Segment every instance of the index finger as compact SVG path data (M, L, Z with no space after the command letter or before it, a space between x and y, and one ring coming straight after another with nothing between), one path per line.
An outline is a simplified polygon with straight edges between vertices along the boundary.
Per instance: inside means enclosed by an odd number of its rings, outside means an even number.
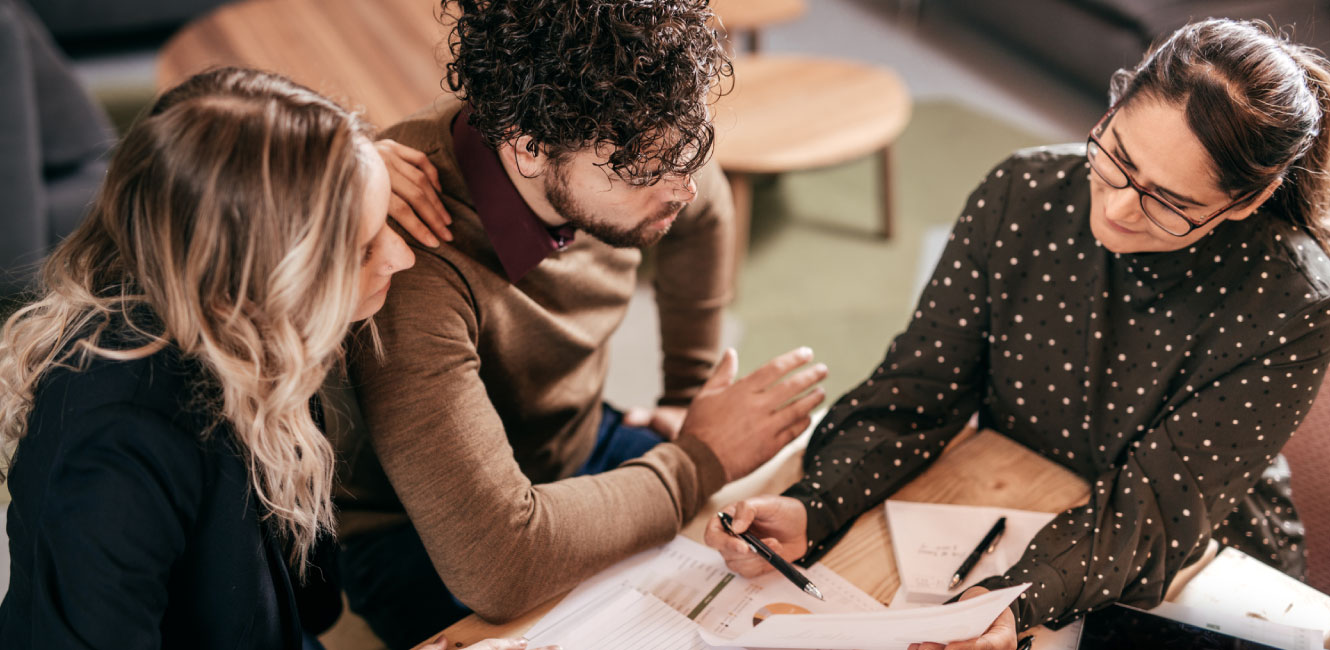
M724 551L731 544L731 540L737 540L725 528L718 516L712 516L704 529L703 541L709 547ZM733 516L734 505L730 505L721 511Z
M743 383L753 384L759 390L768 386L790 371L807 363L813 359L813 351L805 346L789 351L774 358L739 381Z

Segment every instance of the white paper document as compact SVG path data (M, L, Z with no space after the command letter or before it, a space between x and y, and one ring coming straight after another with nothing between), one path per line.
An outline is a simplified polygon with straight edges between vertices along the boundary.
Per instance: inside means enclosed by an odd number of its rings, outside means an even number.
M546 625L539 625L527 635L530 648L559 644L566 650L708 650L708 646L698 637L696 624L656 597L630 588L606 591L604 600L589 602L582 610Z
M1251 630L1228 631L1256 627L1266 621L1292 627L1317 630L1319 637L1314 647L1330 647L1330 597L1234 548L1225 548L1182 589L1175 602L1191 611L1204 612L1209 620L1200 622L1183 619L1194 624L1202 625L1271 645L1277 645L1256 636Z
M885 510L901 585L892 602L893 609L902 605L933 604L946 602L987 577L1001 575L1017 562L1038 532L1054 518L1054 514L1011 509L886 500ZM956 570L999 518L1007 517L1005 530L994 551L984 555L963 581L954 589L946 588Z
M699 633L705 641L715 646L739 646L753 648L797 648L806 649L829 648L851 650L906 650L911 644L927 641L945 644L975 638L983 634L997 617L1029 584L1024 584L987 593L971 599L946 605L869 613L790 615L773 615L760 625L741 635L731 637L703 630Z
M819 563L804 572L823 592L826 602L812 598L775 571L750 581L729 572L717 552L681 536L667 545L635 555L598 574L574 590L526 634L532 645L559 644L566 650L593 650L610 629L623 634L636 630L632 644L617 647L659 650L696 650L704 639L724 647L812 648L872 650L902 648L913 642L958 640L979 635L1020 591L993 592L987 600L973 599L953 606L910 611L906 617L886 611L883 605ZM845 637L856 628L869 635L875 643L861 643L858 636ZM916 635L945 633L946 638L929 638ZM656 603L663 603L674 616L666 616ZM954 636L973 629L979 630L969 636ZM784 631L792 628L800 630L796 636ZM910 638L901 644L897 638Z

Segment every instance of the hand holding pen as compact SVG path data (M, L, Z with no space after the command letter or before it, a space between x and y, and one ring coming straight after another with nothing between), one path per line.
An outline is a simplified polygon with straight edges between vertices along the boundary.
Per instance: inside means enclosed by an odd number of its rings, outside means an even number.
M790 497L764 495L743 500L725 508L724 512L732 516L732 527L738 533L751 532L777 555L791 561L802 556L808 547L806 539L807 515L802 503ZM718 517L711 517L705 531L704 542L720 552L730 570L743 577L752 578L774 570L773 565L751 550L744 541L728 533Z
M802 573L786 560L776 553L756 536L747 531L740 533L734 531L731 516L721 511L717 516L727 533L744 541L752 551L760 556L791 582L805 592L821 600L825 600L819 589Z

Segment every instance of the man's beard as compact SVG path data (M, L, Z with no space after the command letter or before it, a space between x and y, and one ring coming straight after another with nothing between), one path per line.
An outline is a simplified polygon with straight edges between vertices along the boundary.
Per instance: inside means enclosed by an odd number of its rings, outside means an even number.
M547 176L544 185L546 198L555 211L572 225L611 246L618 248L645 248L657 244L668 231L670 227L660 228L656 225L660 222L673 217L688 204L674 200L666 204L656 213L630 228L623 228L597 218L581 206L569 190L564 174L557 171Z

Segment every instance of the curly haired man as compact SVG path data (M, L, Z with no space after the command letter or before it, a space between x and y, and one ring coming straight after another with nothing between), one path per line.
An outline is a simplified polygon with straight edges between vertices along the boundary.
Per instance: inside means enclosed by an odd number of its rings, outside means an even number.
M387 136L426 153L440 179L435 189L451 217L452 243L436 247L417 245L417 266L399 275L377 322L383 353L375 355L368 331L350 366L364 422L338 441L347 465L342 498L342 572L351 605L391 647L409 647L473 610L493 622L511 619L620 559L671 539L722 484L751 472L807 426L809 413L824 397L818 384L827 372L806 349L791 351L736 381L737 358L718 351L721 313L731 293L732 203L724 176L710 160L713 138L709 105L731 70L709 23L708 0L444 0L444 14L455 19L446 82L456 92L387 131ZM662 328L664 392L655 408L625 415L603 403L609 338L623 319L645 247L656 246L655 292Z

